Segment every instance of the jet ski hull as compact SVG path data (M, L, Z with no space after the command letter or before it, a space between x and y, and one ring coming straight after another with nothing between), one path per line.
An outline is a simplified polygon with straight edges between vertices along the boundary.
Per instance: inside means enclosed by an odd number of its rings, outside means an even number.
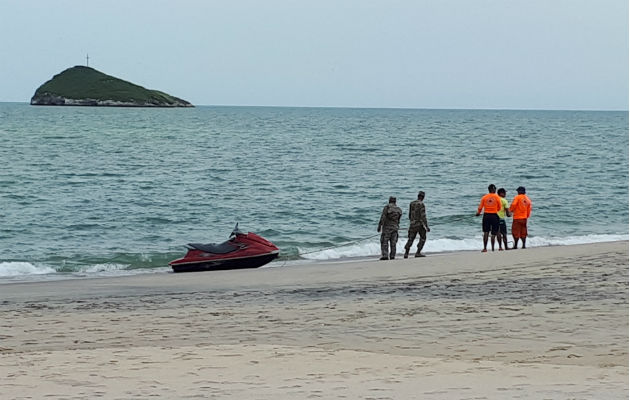
M209 260L175 264L170 264L174 272L190 272L205 271L222 270L258 268L276 259L279 255L279 250L272 253L254 256L243 257L239 257L228 259L223 259Z
M210 243L206 244L196 243L190 243L186 246L188 250L187 254L182 258L168 262L174 272L187 272L221 270L255 268L260 267L279 257L279 249L270 241L252 232L245 233L240 231L237 224L228 240L220 244Z

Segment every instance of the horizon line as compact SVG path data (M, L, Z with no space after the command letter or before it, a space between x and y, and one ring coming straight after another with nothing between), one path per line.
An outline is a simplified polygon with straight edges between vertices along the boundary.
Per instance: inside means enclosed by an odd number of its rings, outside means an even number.
M329 109L362 109L385 110L423 110L446 111L446 110L455 111L551 111L610 112L629 112L629 109L590 109L586 108L582 109L578 108L515 108L481 107L477 108L471 107L427 107L383 106L379 107L375 106L316 106L294 105L258 105L210 104L198 104L190 103L197 107L230 107L235 108L239 107L246 108L296 108ZM0 103L13 104L23 104L30 105L29 101L0 101ZM96 108L114 108L116 107L92 106ZM90 107L88 106L66 106L69 107ZM65 107L63 106L53 106L56 107Z

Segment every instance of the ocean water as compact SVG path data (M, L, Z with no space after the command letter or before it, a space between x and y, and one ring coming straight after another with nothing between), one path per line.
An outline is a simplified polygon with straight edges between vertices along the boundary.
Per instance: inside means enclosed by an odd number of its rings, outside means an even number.
M269 265L295 267L304 262L378 256L380 249L376 229L381 210L390 195L396 196L405 214L400 226L407 227L406 211L419 190L424 190L430 231L425 249L427 253L481 249L481 219L475 216L476 208L489 183L506 188L510 202L517 186L524 185L533 203L528 244L532 247L628 239L628 112L363 109L257 107L197 107L193 109L151 109L68 107L37 107L19 103L0 103L0 283L28 280L62 279L169 271L167 262L184 255L186 242L223 242L238 221L241 230L257 232L279 246L282 257ZM406 238L403 228L397 249L401 252Z

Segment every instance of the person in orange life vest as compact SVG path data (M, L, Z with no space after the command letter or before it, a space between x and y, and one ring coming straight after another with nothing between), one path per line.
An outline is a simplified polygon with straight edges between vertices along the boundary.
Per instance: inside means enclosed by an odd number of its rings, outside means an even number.
M482 197L477 211L476 216L479 216L483 209L484 213L482 221L483 239L484 248L483 248L482 252L487 252L488 235L491 233L491 243L492 251L494 251L496 236L499 230L499 218L498 213L501 209L502 206L501 199L496 193L496 187L493 183L488 186L488 193Z
M509 211L513 213L512 234L514 241L513 249L517 249L519 238L522 240L522 248L526 249L526 238L528 234L527 227L527 219L530 217L531 213L532 202L526 194L526 188L520 185L517 189L517 195L513 200L510 206Z

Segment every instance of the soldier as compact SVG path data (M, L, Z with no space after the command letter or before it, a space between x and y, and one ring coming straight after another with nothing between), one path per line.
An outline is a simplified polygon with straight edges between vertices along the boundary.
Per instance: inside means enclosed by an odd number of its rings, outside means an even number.
M402 211L396 204L396 197L389 197L389 204L384 207L378 225L377 232L381 232L381 256L380 260L388 260L388 249L389 251L389 259L395 259L396 249L396 245L398 238L399 221L402 215Z
M415 257L425 257L425 255L421 253L421 251L426 241L426 233L430 231L426 216L425 206L423 202L425 195L424 191L419 191L417 200L411 202L409 208L409 213L410 225L408 231L408 240L405 246L404 258L408 258L410 249L417 234L419 235L419 240Z

